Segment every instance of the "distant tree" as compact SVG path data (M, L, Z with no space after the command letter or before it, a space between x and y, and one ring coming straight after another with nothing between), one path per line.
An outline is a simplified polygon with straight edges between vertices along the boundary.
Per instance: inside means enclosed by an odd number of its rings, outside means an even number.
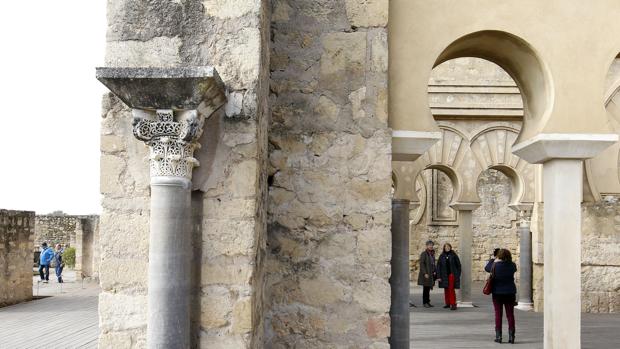
M68 215L61 210L57 210L50 213L50 215L55 216L64 216Z
M65 263L69 268L73 268L75 267L76 257L76 249L72 247L69 247L64 250L62 257Z

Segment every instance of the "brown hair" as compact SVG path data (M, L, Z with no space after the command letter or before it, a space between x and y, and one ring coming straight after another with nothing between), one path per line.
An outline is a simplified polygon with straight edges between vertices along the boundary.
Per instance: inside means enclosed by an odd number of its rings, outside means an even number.
M502 249L498 252L497 257L497 258L503 261L510 262L512 262L512 257L511 252L507 249Z
M453 251L452 245L449 243L444 243L443 247L442 252L446 252L445 249L446 246L449 246L451 251L452 249Z

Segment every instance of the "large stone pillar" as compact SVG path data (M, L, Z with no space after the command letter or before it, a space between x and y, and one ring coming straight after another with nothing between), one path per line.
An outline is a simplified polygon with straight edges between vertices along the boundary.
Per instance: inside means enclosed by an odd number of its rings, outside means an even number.
M409 262L409 223L410 201L405 199L394 199L392 202L392 223L391 227L392 237L392 252L391 267L392 271L390 279L391 291L391 299L390 316L391 320L390 347L393 349L409 349L410 335L409 297L410 293Z
M531 311L533 308L532 285L532 275L533 271L532 258L532 234L530 229L531 215L531 208L518 211L519 217L518 229L520 250L519 261L519 271L520 275L518 295L518 304L517 309L527 311Z
M618 136L611 134L542 134L529 141L514 146L512 152L531 163L543 163L544 233L544 349L581 349L581 325L581 210L583 175L583 159L591 158L618 140Z
M148 283L147 348L190 348L190 337L191 233L190 228L191 210L192 170L199 163L193 156L194 150L200 147L198 140L202 133L203 120L225 102L223 85L213 68L206 67L165 69L151 68L98 68L96 77L132 109L134 120L133 136L149 145L151 187Z
M474 307L471 296L472 274L472 255L473 233L473 220L472 222L473 211L481 205L477 203L457 203L450 206L458 211L459 252L458 252L461 263L461 282L459 294L460 294L458 305L461 307Z

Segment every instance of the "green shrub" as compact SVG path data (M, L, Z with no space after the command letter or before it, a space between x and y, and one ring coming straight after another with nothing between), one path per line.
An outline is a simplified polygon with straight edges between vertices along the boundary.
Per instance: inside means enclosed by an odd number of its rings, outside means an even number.
M75 266L76 256L76 249L73 247L69 247L64 250L64 252L62 256L63 260L67 267L72 268L76 267Z

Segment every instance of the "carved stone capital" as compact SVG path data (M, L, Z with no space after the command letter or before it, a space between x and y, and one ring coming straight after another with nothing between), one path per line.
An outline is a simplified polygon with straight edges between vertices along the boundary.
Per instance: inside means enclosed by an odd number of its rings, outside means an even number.
M160 109L154 112L134 109L133 132L135 137L148 145L150 150L150 177L157 177L163 176L172 177L181 177L191 180L193 167L199 166L199 162L193 157L194 150L201 146L197 141L202 133L203 119L196 110L174 111L170 109Z

